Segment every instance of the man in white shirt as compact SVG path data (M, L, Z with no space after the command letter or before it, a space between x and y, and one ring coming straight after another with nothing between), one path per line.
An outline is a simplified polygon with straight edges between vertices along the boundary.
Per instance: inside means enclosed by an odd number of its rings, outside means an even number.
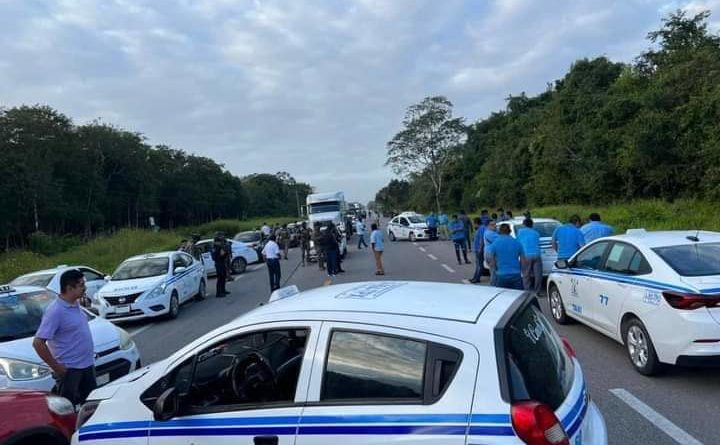
M269 225L265 222L264 222L261 228L261 232L263 240L268 239L268 238L272 232L272 230Z
M364 223L362 219L360 218L356 221L355 229L358 236L358 250L362 249L361 245L367 248L368 246L364 238L366 228Z
M262 253L268 268L271 291L272 292L280 288L281 272L280 259L281 255L281 251L278 245L275 241L275 235L269 235L269 239L263 248Z

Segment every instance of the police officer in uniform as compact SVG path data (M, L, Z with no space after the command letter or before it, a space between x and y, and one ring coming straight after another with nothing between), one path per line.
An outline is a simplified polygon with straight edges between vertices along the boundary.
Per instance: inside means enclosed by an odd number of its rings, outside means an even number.
M213 249L211 255L215 265L216 275L216 297L224 297L230 293L226 291L226 284L228 272L228 265L229 253L226 243L221 236L215 236L213 243Z

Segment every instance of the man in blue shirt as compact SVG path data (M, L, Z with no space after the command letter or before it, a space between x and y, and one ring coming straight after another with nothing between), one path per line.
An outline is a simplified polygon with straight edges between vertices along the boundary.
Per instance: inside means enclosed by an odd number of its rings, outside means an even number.
M443 213L441 213L438 218L438 222L440 229L441 234L443 235L443 239L447 240L448 238L449 240L448 229L448 218L447 214Z
M541 292L542 286L543 271L540 246L540 235L533 227L534 224L532 219L526 218L523 222L524 227L519 229L515 237L519 241L523 248L522 272L523 286L525 290L534 290L537 295Z
M437 239L437 229L438 221L434 214L434 213L431 212L429 216L426 219L426 223L428 228L429 234L429 238L432 240Z
M521 276L521 265L520 261L523 256L523 249L521 243L510 236L510 226L506 224L500 226L500 234L488 248L489 257L488 262L494 266L496 274L496 282L495 286L505 288L523 290L523 282Z
M594 240L600 238L613 235L615 230L610 226L602 222L599 213L591 213L589 217L589 222L580 229L584 236L585 243L589 243Z
M480 225L483 227L487 227L487 226L491 219L490 217L487 209L483 209L482 211L481 209L480 220Z
M580 223L580 219L578 215L572 215L569 222L557 228L552 235L552 247L557 253L557 260L567 260L585 244L584 234L579 229Z
M476 225L476 230L473 241L473 246L475 253L475 262L476 268L473 277L469 281L472 283L479 283L482 277L484 266L484 247L483 238L486 227L482 223L482 217L473 219Z
M455 250L456 257L459 264L462 264L460 256L460 250L462 250L464 260L466 264L471 264L467 257L466 232L463 222L458 219L457 215L453 215L452 220L449 225L449 227Z
M497 237L498 235L496 231L496 220L490 220L484 231L483 238L484 258L489 258L489 247ZM493 266L493 265L488 262L489 269L490 275L490 285L494 287L496 280L495 268Z

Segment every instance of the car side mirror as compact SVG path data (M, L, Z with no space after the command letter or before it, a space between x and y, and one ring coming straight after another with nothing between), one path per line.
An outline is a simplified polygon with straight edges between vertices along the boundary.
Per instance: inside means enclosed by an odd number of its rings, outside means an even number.
M177 415L179 411L179 398L174 387L171 387L164 391L156 401L153 408L154 419L158 421L168 421Z
M111 276L109 275L105 275L103 279L107 282L111 280Z
M175 274L179 274L187 270L187 268L182 266L175 268L173 272Z
M555 267L557 267L559 269L566 269L569 267L568 262L567 260L562 259L555 261Z

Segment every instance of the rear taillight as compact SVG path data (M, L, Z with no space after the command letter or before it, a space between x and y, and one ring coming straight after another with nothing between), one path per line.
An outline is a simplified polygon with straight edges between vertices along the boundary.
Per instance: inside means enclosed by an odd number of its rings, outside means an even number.
M572 358L576 358L576 354L570 342L566 337L562 336L561 335L561 339L565 350L568 355Z
M720 307L720 295L709 295L677 292L673 291L663 291L662 294L668 304L674 308L684 310L692 310L704 307L712 308L715 307Z
M554 412L549 406L533 401L513 403L511 410L512 425L518 437L525 443L529 445L569 445L569 440L566 433Z

